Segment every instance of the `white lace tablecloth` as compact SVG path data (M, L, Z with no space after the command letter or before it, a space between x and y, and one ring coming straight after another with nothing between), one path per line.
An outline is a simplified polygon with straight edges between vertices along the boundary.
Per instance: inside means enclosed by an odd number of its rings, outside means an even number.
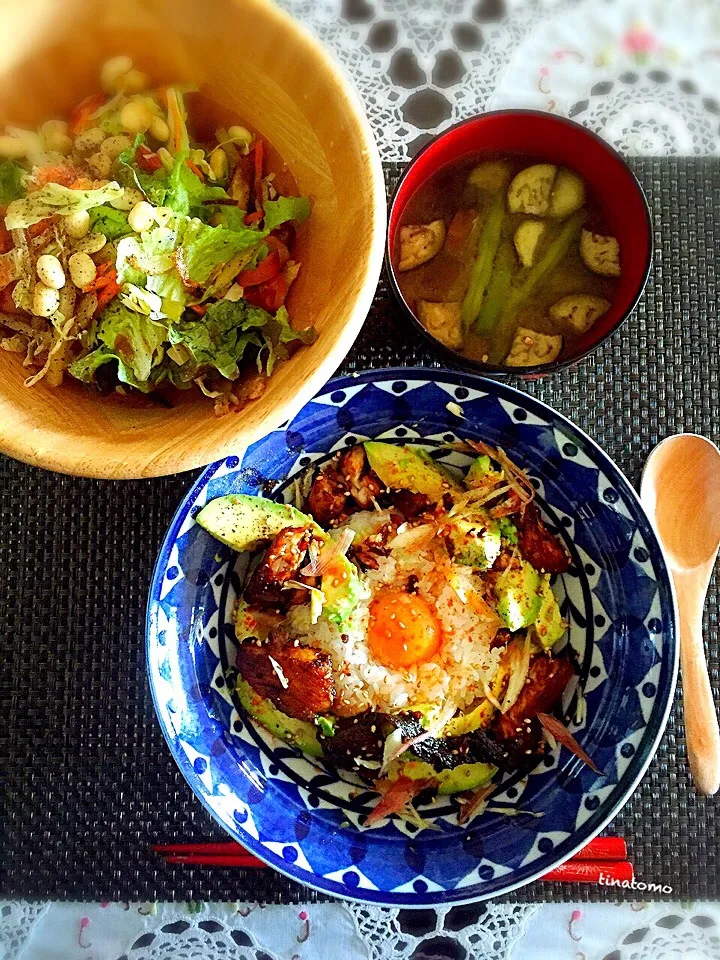
M541 907L494 904L478 904L441 911L392 911L340 903L291 907L250 904L36 904L0 902L0 959L5 960L647 960L717 960L720 955L720 905L712 904L545 905Z
M283 0L283 5L310 26L338 58L363 97L384 161L406 160L436 133L479 111L514 106L552 111L586 124L626 154L711 155L720 153L720 0L539 0L535 2L492 0ZM0 960L310 960L671 960L719 960L720 906L711 904L562 905L530 906L484 903L444 910L401 911L374 909L344 903L262 907L256 904L34 904L0 900Z
M374 129L383 161L405 160L437 133L460 120L486 110L513 107L541 109L572 117L602 135L624 153L639 155L708 155L720 152L720 3L713 0L462 0L280 0L284 7L308 24L338 58L361 94Z

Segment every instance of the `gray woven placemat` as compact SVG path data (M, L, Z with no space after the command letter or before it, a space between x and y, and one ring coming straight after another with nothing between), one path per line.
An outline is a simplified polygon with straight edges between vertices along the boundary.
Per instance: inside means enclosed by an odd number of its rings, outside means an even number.
M0 756L2 811L0 825L0 896L94 900L243 899L295 902L317 898L315 894L273 872L174 869L160 864L149 851L151 843L215 839L223 836L178 773L155 720L144 668L144 609L153 563L168 521L192 478L188 475L154 481L114 483L58 477L0 457L0 571L0 618L4 662L0 677ZM563 412L595 438L636 483L644 460L657 439L682 430L700 432L720 441L716 272L719 264L714 213L720 210L720 160L640 160L633 163L652 203L657 253L648 289L635 316L620 333L578 368L525 388ZM697 798L689 782L681 714L676 703L663 743L646 777L612 827L628 839L638 880L671 886L676 899L720 899L720 801ZM392 302L383 281L367 323L341 372L388 365L442 365L431 349L419 341ZM521 900L639 898L649 894L593 887L535 884L509 897ZM719 694L718 596L712 589L706 621L714 692ZM387 168L389 185L399 171Z

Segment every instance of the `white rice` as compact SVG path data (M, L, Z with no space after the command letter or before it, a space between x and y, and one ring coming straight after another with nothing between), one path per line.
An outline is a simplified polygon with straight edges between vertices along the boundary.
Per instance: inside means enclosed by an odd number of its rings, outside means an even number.
M441 572L429 549L411 556L398 549L395 556L380 558L378 570L367 570L363 576L366 587L363 598L345 624L340 628L323 617L313 626L308 605L293 607L288 622L296 640L319 647L332 656L338 693L347 704L358 710L390 711L422 705L466 707L483 694L482 685L491 681L497 669L502 650L489 648L498 626L486 613L474 609L470 601L483 592L481 578L471 568L453 563L445 553ZM442 626L443 638L440 650L433 660L406 670L397 670L384 665L373 656L366 639L369 621L369 606L375 592L386 585L404 588L410 574L418 578L417 591L431 604Z

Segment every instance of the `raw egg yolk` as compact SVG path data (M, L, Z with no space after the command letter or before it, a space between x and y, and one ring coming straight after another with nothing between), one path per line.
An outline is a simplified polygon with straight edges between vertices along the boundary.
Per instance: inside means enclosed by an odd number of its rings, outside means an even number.
M405 669L431 660L440 646L442 635L441 625L430 604L420 596L386 588L377 594L370 604L370 616L368 636L368 644L375 658L386 666L397 669Z

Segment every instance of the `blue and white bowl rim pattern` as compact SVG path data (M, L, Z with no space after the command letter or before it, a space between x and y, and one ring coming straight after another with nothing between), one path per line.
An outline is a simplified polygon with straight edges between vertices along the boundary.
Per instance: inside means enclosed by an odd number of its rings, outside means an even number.
M151 690L161 727L175 759L193 791L207 809L240 844L288 877L334 896L392 906L423 907L435 904L464 903L507 893L534 880L579 851L610 822L631 795L650 764L665 728L672 704L678 669L677 614L674 590L660 546L632 486L604 451L572 422L537 399L506 384L463 372L418 368L370 370L333 380L290 421L239 454L208 466L189 491L170 524L155 569L148 603L146 651ZM178 591L201 590L183 578L181 549L187 535L207 537L213 549L228 552L202 531L191 518L215 482L223 485L213 496L228 492L261 492L253 486L253 460L275 447L275 457L283 456L283 470L274 479L279 487L298 460L298 451L285 443L293 428L328 416L328 408L347 402L361 403L366 392L370 411L391 396L398 384L428 404L439 432L484 436L483 425L464 425L455 408L471 409L475 404L493 404L497 417L524 411L521 421L509 423L517 431L536 429L572 442L573 456L586 461L582 468L596 470L598 481L611 477L610 491L620 493L618 509L633 526L633 543L641 543L642 564L628 558L633 567L649 568L656 586L652 609L660 610L659 636L644 645L657 651L651 670L654 684L641 677L642 695L638 708L642 713L641 726L631 731L632 751L612 787L583 791L578 804L578 811L589 797L599 802L576 829L550 831L551 822L535 821L536 826L517 830L517 838L534 838L523 863L519 852L514 855L520 865L506 869L497 860L481 861L497 868L494 875L472 870L460 883L430 879L419 867L406 883L383 882L383 859L398 853L398 838L389 834L378 843L367 844L360 866L352 862L336 871L312 866L323 845L310 832L287 841L264 838L262 810L236 798L231 785L213 777L214 763L220 765L229 751L230 733L220 730L229 720L216 716L216 690L194 688L192 701L176 681L194 655L190 653L191 637L174 628L175 644L168 644L160 622L175 625L182 605L173 604ZM456 825L441 836L452 847L478 829L475 820L463 828ZM227 812L234 802L250 816L254 833ZM424 832L414 839L406 834L406 844L418 848L435 838ZM316 440L313 453L325 459L333 442ZM385 409L382 429L371 435L387 438L392 415ZM268 758L261 755L265 745L257 753L258 771L267 773ZM177 729L174 699L181 703L182 738ZM565 751L557 768L580 764ZM404 440L423 442L429 437L411 432ZM263 786L267 790L279 789L271 775ZM306 804L306 823L314 823L314 812ZM569 776L581 784L588 770ZM346 828L341 824L331 834L336 840ZM550 837L549 853L537 844ZM242 748L255 756L255 746L243 743ZM464 395L462 401L453 402L457 389ZM564 794L568 805L577 791ZM383 832L396 830L393 823L382 828ZM565 468L566 454L557 449ZM233 756L237 757L238 745L233 740ZM176 684L168 686L168 670ZM216 596L219 628L220 603ZM231 561L224 560L229 575ZM443 442L427 440L441 447ZM646 689L655 688L645 698ZM540 771L538 779L549 775ZM598 687L608 679L607 672ZM364 832L352 835L362 839Z

